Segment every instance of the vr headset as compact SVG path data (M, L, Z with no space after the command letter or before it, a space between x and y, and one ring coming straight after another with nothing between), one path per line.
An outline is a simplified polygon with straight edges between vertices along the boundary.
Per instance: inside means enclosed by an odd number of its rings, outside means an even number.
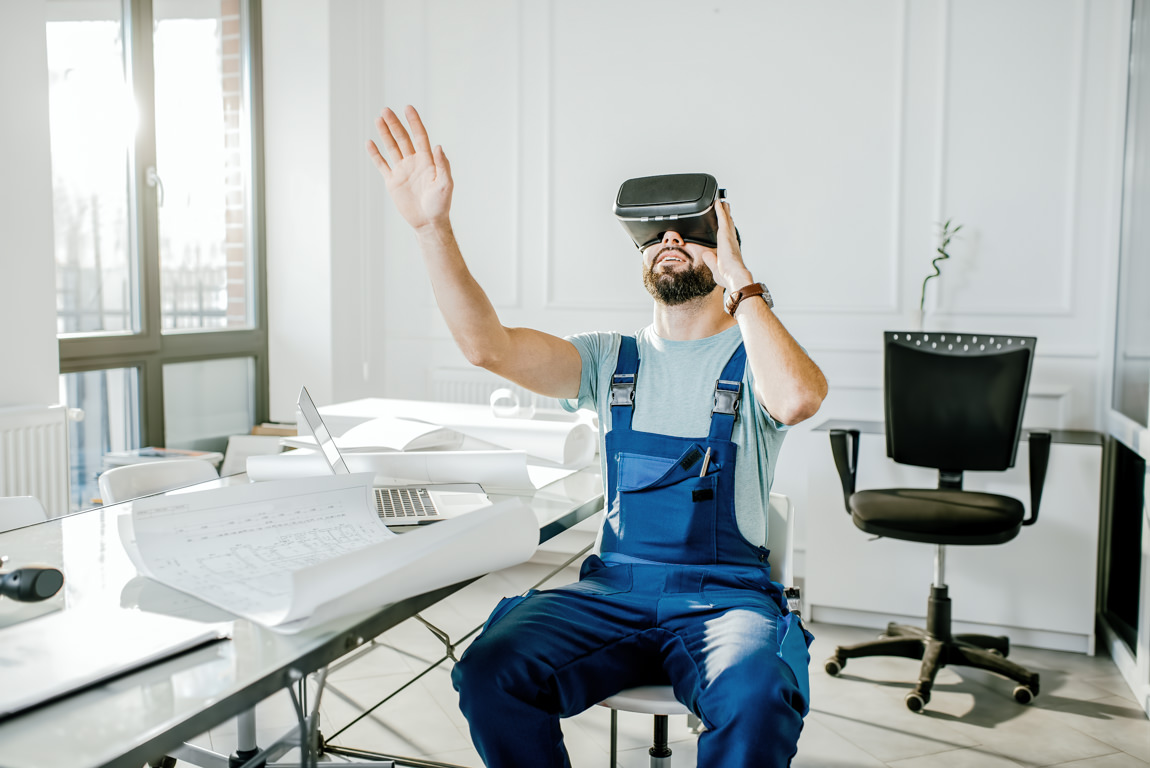
M716 179L707 173L662 175L635 178L625 181L619 189L614 206L614 214L640 251L660 241L667 230L679 232L684 241L715 249L718 239L718 221L715 206L717 201L726 197L726 190L718 188Z

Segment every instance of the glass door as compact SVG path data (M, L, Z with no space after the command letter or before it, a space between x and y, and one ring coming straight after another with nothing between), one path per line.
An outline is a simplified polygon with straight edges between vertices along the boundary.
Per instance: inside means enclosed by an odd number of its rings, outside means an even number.
M1150 701L1150 556L1150 522L1146 502L1148 487L1147 460L1150 456L1150 0L1133 0L1121 230L1112 393L1108 421L1109 436L1103 498L1098 606L1106 642L1119 669L1142 701Z

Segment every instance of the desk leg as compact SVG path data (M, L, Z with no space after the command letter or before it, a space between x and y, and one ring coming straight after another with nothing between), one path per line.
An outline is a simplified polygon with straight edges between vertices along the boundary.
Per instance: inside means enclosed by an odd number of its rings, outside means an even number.
M316 693L313 704L306 704L304 698L304 677L296 671L289 671L289 682L287 687L297 714L298 723L266 749L260 749L257 745L255 708L251 709L237 716L237 750L230 757L189 744L184 744L172 751L172 755L182 761L204 768L317 768L318 757L322 748L322 738L319 732L319 706L326 683L328 668L324 667L315 674ZM366 762L340 762L340 768L395 768L391 760ZM301 763L278 762L278 758L298 746L301 754Z
M237 716L237 750L229 757L228 764L229 768L240 768L248 763L261 752L257 744L255 708L246 711ZM266 762L260 761L252 764L251 768L264 768Z

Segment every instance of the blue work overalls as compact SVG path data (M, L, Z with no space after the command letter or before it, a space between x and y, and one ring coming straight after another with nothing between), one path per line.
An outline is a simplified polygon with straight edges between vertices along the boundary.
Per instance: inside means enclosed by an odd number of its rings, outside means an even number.
M746 361L741 344L718 377L709 435L685 439L631 429L638 361L636 339L623 336L610 396L612 429L606 436L608 506L599 555L586 558L576 584L503 600L451 673L477 749L488 768L570 766L559 723L627 687L671 682L678 698L700 717L706 728L698 742L698 766L774 768L790 765L808 706L809 634L787 610L779 585L770 581L766 549L742 538L735 516L734 472L737 446L731 439Z

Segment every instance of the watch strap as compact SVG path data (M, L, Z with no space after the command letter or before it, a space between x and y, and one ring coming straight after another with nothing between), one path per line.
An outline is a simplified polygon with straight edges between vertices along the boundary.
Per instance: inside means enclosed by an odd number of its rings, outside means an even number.
M774 303L770 293L764 283L759 282L748 285L736 291L730 292L725 303L725 309L727 313L733 316L738 306L744 299L755 296L761 296L766 303L768 307L773 308Z

